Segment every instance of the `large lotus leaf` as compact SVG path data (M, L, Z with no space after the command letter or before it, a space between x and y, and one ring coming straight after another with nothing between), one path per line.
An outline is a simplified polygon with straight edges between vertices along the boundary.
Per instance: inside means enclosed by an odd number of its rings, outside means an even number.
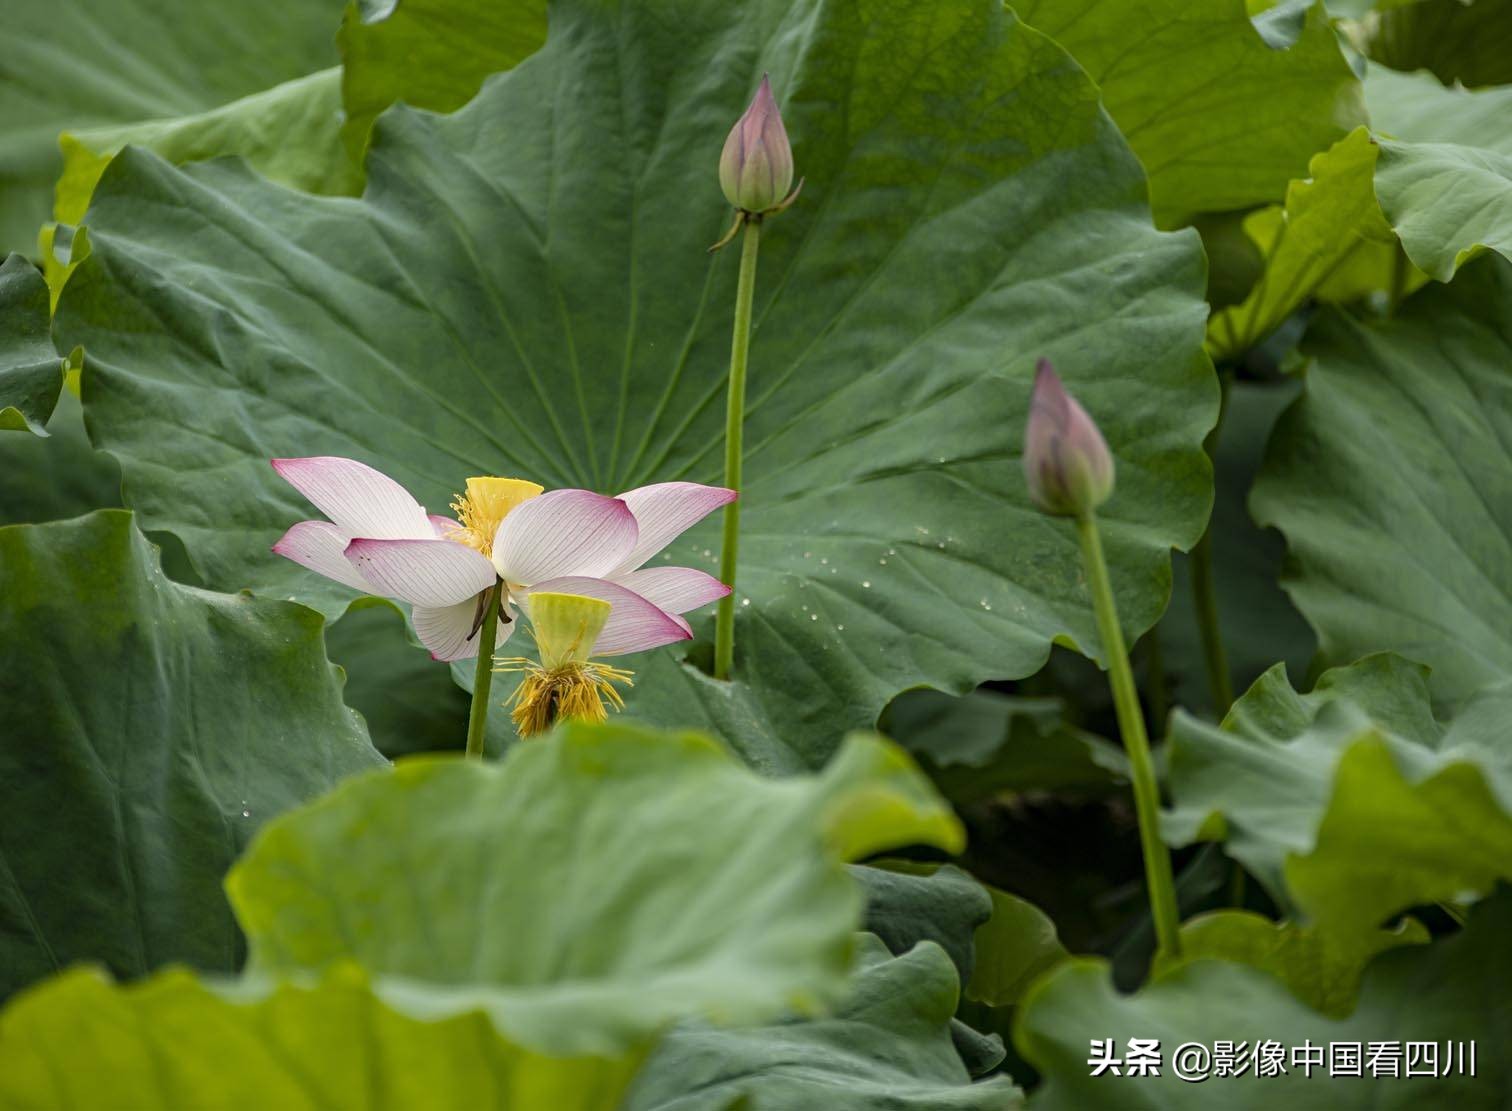
M40 272L22 256L13 253L0 264L0 432L7 430L27 431L43 436L63 383L63 362L51 344L48 285Z
M953 965L940 948L927 942L893 958L876 938L865 936L859 972L846 999L832 1015L751 1029L719 1029L698 1023L675 1028L661 1043L631 1087L624 1111L722 1111L735 1105L754 1111L791 1111L798 1108L823 1108L827 1111L1005 1111L1022 1106L1022 1095L1005 1075L973 1085L952 1044L948 1026L959 994Z
M1278 584L1286 548L1274 531L1257 527L1250 518L1246 503L1271 431L1280 414L1299 392L1295 380L1272 383L1233 381L1230 386L1214 453L1215 499L1210 526L1214 580L1220 631L1224 638L1231 681L1241 690L1278 661L1284 661L1295 675L1305 675L1317 648L1314 634ZM1194 711L1217 714L1200 635L1192 581L1192 556L1181 556L1174 561L1172 602L1158 629L1164 669L1174 691L1174 702Z
M1264 36L1249 19L1244 0L1162 0L1136 4L1083 0L1026 0L1013 6L1023 19L1064 45L1102 88L1104 102L1146 167L1157 217L1169 224L1201 212L1234 210L1278 200L1312 155L1364 120L1359 83L1343 56L1321 0L1308 9L1291 43Z
M1279 665L1236 703L1222 731L1178 713L1171 734L1167 781L1174 805L1166 815L1165 834L1178 845L1199 837L1222 836L1228 852L1246 866L1276 899L1349 943L1394 914L1417 904L1473 898L1502 878L1512 878L1512 751L1498 722L1512 705L1512 684L1491 689L1467 707L1466 716L1446 730L1433 718L1422 670L1397 657L1383 654L1325 674L1309 696L1291 690Z
M769 0L735 7L671 0L652 6L561 0L547 45L450 118L394 109L377 124L363 202L293 197L229 163L178 169L128 149L102 178L91 219L93 248L58 304L58 335L90 352L84 392L95 439L122 459L130 498L149 524L179 533L208 583L300 597L335 613L351 593L268 553L272 540L311 509L266 466L269 456L329 453L365 458L441 508L471 473L506 473L615 491L677 477L717 482L736 258L704 253L730 219L714 175L720 144L762 70L771 69L807 184L798 205L765 225L752 352L736 683L714 683L667 652L637 664L636 712L659 721L712 726L769 767L817 766L846 728L871 724L893 693L923 683L963 691L985 677L1034 672L1055 636L1088 648L1097 642L1072 528L1030 510L1017 462L1034 357L1049 354L1102 424L1121 468L1105 525L1121 610L1133 630L1150 624L1166 601L1169 547L1194 541L1208 505L1208 468L1198 449L1217 395L1200 347L1202 264L1196 236L1155 233L1145 212L1143 176L1081 73L1059 48L988 0L956 5ZM713 568L717 521L681 540L668 556Z
M96 184L111 159L128 143L147 147L172 162L179 163L232 154L240 156L272 180L297 188L326 193L354 192L359 180L355 164L345 156L339 137L342 124L341 70L333 68L298 78L206 111L167 119L155 119L66 131L60 140L65 162L55 189L53 219L72 225L83 220Z
M0 525L44 522L78 516L96 509L120 506L120 471L113 459L91 447L84 427L80 402L71 391L62 391L47 425L48 437L0 436Z
M1004 1007L1016 1003L1038 977L1068 957L1068 952L1060 941L1054 924L1045 913L1028 901L996 888L987 887L992 907L991 916L977 931L975 939L975 968L964 989L966 997L994 1007Z
M1451 1107L1467 1111L1502 1111L1512 1099L1512 1065L1503 1049L1512 981L1512 893L1504 892L1478 909L1464 932L1429 946L1411 946L1384 954L1367 968L1358 1005L1346 1020L1327 1019L1293 997L1281 983L1260 971L1221 961L1194 961L1129 996L1114 989L1104 961L1069 961L1030 993L1013 1036L1020 1051L1045 1079L1034 1100L1037 1111L1262 1111L1281 1106L1293 1111L1407 1111ZM1321 1046L1322 1065L1309 1070L1286 1054L1284 1074L1257 1077L1253 1061L1241 1076L1215 1077L1198 1084L1178 1078L1172 1066L1175 1049L1191 1041L1212 1048L1221 1039L1251 1054L1259 1043L1273 1041L1284 1047ZM1158 1076L1091 1075L1091 1042L1114 1039L1114 1056L1124 1059L1129 1038L1158 1039L1164 1063ZM1389 1053L1372 1067L1370 1042L1401 1045L1392 1076ZM1353 1076L1342 1067L1352 1043L1361 1067ZM1427 1076L1429 1050L1437 1055Z
M442 112L454 111L473 97L486 76L509 69L542 45L546 30L546 0L349 0L338 40L342 57L341 94L344 112L343 137L353 162L360 163L374 119L387 107L399 100L413 107Z
M180 588L161 574L154 549L118 509L67 522L0 528L0 701L7 709L0 741L0 996L79 958L103 961L119 975L136 976L175 959L218 971L237 967L244 947L220 885L225 871L266 818L317 795L345 774L382 762L355 716L342 704L339 673L325 660L319 616L294 604Z
M575 726L514 749L497 765L436 756L408 758L390 771L353 779L325 798L270 825L227 879L227 889L250 941L252 970L285 973L355 959L379 978L384 996L421 1016L483 1006L506 1035L547 1052L613 1054L648 1040L666 1021L696 1013L727 1021L764 1019L786 1008L809 1009L835 1000L844 988L862 908L861 892L842 862L916 841L958 851L962 835L958 822L901 750L877 738L853 737L821 775L777 781L757 776L709 738L615 726Z
M1501 0L1417 0L1379 7L1381 16L1372 23L1367 48L1371 57L1398 70L1429 69L1447 84L1458 82L1470 87L1512 83L1512 7Z
M151 1108L156 1111L407 1111L419 1108L467 1108L471 1111L615 1111L622 1089L641 1060L635 1053L618 1059L545 1056L502 1038L479 1011L422 1022L382 1003L361 970L348 964L334 969L317 984L243 987L204 984L182 969L169 969L140 984L117 986L88 968L73 969L16 998L0 1016L0 1104L13 1111L98 1111L102 1108Z
M1311 363L1303 397L1280 419L1250 503L1258 522L1278 527L1289 543L1288 591L1318 633L1323 654L1336 663L1385 647L1430 665L1435 699L1453 703L1512 673L1512 301L1512 263L1492 254L1471 264L1448 286L1431 285L1409 299L1394 319L1368 325L1331 309L1316 315L1302 346Z
M0 8L0 41L6 45L0 65L0 250L35 250L39 226L48 218L54 182L61 168L58 139L62 131L197 114L331 65L337 60L333 38L340 18L341 0L282 0L253 4L205 4L197 0L140 0L105 4L94 0L7 0Z

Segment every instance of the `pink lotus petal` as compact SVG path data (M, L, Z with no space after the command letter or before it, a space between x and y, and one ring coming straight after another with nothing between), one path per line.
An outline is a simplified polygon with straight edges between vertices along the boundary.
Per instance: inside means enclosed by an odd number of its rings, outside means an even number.
M488 559L473 549L452 541L437 539L380 539L360 538L352 541L346 549L346 557L382 594L421 606L436 608L450 607L471 599L495 582L494 570Z
M348 535L388 539L405 538L428 538L435 535L424 510L400 484L373 468L354 460L338 457L311 457L271 460L274 470L293 486Z
M435 659L445 662L476 658L480 635L472 633L477 614L477 599L469 599L454 605L436 608L415 605L412 611L412 619L418 637ZM496 647L504 643L514 630L519 621L512 620L508 623L500 622L496 635Z
M614 578L638 568L682 533L715 510L738 498L735 490L686 482L668 482L637 488L618 496L630 507L637 521L639 536L634 548L616 570Z
M345 557L344 553L350 539L338 526L326 521L310 520L297 523L291 527L273 547L272 551L326 577L365 593L375 592L358 571Z
M685 567L665 566L638 570L617 578L617 582L645 598L661 609L672 614L685 613L729 595L730 588L712 576L700 570Z
M460 529L459 523L453 518L437 515L429 515L428 518L438 538L449 538L452 533Z
M585 490L563 488L540 495L514 507L499 527L492 547L494 567L506 582L532 588L540 580L570 575L597 577L620 565L636 545L638 530L634 515L624 502Z
M590 654L599 657L632 653L691 638L691 632L684 623L627 588L601 579L583 576L565 576L544 581L532 587L532 591L573 594L601 599L611 604L610 615ZM522 603L528 607L528 598Z

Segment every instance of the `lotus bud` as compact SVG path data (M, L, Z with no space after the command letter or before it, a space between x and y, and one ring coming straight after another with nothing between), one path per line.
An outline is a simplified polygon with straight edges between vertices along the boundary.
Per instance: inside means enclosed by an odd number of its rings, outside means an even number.
M746 213L763 214L783 207L793 182L794 164L791 147L768 77L764 76L751 104L729 133L721 156L719 174L723 192L732 205Z
M1066 390L1047 358L1038 361L1025 440L1023 466L1032 502L1045 513L1060 516L1081 516L1094 510L1111 496L1114 484L1113 460L1103 437L1091 417Z

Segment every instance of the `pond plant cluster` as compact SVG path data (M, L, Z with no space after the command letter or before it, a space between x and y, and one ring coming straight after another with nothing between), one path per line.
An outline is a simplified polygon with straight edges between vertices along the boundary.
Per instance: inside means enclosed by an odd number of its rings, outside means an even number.
M0 660L0 1109L508 1108L529 1111L1512 1108L1512 472L1512 6L1497 0L518 0L4 1L0 18Z

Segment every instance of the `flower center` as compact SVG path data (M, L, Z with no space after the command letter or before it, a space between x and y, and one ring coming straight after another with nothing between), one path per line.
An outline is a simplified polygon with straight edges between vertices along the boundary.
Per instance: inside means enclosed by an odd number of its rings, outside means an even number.
M572 661L549 669L525 657L501 660L498 671L523 671L524 677L506 704L513 706L511 716L521 737L525 738L545 732L558 722L572 720L600 723L607 719L608 706L623 710L624 702L614 684L633 685L632 672L601 663Z
M474 477L467 480L465 493L451 503L460 525L449 531L446 537L473 548L487 557L491 557L493 541L500 525L509 512L519 505L543 492L543 486L526 480L495 477Z

